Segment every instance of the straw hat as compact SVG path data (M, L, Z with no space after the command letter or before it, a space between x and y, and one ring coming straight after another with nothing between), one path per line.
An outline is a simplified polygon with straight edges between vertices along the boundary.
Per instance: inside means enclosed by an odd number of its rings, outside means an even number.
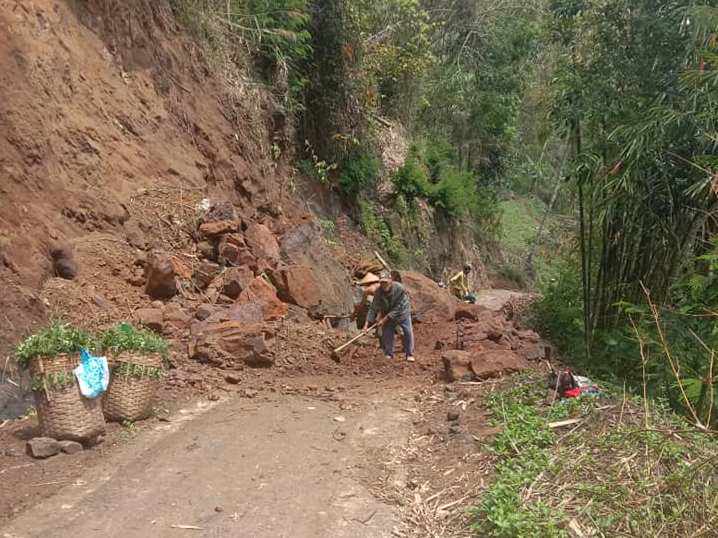
M376 275L370 272L368 272L362 279L357 282L358 285L363 286L374 284L379 282L379 277Z

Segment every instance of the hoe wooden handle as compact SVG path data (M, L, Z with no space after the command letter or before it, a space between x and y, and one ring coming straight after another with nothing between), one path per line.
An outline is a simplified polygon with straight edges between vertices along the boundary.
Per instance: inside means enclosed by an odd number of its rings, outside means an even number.
M338 353L356 341L365 336L373 329L379 324L377 322L367 329L368 330L363 331L345 343L333 350L333 355Z

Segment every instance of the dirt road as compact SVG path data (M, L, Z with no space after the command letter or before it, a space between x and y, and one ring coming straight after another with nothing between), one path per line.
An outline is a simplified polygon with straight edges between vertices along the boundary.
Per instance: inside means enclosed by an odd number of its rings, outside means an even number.
M323 399L275 394L259 399L234 399L216 404L204 404L180 411L169 423L162 423L49 499L9 524L1 536L8 538L97 536L130 538L199 536L206 537L345 537L366 538L390 536L398 521L395 508L374 497L370 491L381 457L406 441L412 415L405 410L406 389L376 386L327 392Z

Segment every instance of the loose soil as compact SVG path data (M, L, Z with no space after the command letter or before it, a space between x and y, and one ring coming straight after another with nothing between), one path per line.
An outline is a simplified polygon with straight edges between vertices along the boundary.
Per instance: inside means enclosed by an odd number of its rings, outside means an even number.
M465 536L466 511L484 487L491 463L481 446L493 432L479 403L479 392L491 389L495 382L454 387L433 383L425 376L371 382L361 379L302 378L280 383L250 399L236 394L216 402L200 401L178 409L162 420L148 421L137 432L114 426L104 444L77 457L63 456L40 462L28 462L20 456L28 486L42 492L24 499L14 490L12 510L18 513L3 529L3 537L76 536L120 537L177 536L181 525L197 527L196 536L308 537ZM447 411L458 411L458 432L449 434ZM30 500L41 501L34 508L23 510Z

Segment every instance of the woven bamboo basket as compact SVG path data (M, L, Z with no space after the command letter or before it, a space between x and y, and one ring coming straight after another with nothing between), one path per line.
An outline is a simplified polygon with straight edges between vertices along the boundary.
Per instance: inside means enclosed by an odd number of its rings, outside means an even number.
M90 441L105 433L105 425L100 398L90 399L83 397L73 371L80 363L79 354L63 354L53 357L41 357L31 360L30 371L32 377L42 380L43 388L34 390L34 394L40 427L44 436L51 437L60 440L73 440L83 442ZM72 382L60 387L45 383L48 374L60 374L71 377Z
M161 355L157 354L144 355L128 353L123 353L111 359L111 375L108 390L103 403L105 417L110 421L137 420L145 418L151 414L153 398L159 386L159 379L144 376L139 378L132 375L117 374L117 369L125 365L145 366L152 368L161 368L162 364Z

